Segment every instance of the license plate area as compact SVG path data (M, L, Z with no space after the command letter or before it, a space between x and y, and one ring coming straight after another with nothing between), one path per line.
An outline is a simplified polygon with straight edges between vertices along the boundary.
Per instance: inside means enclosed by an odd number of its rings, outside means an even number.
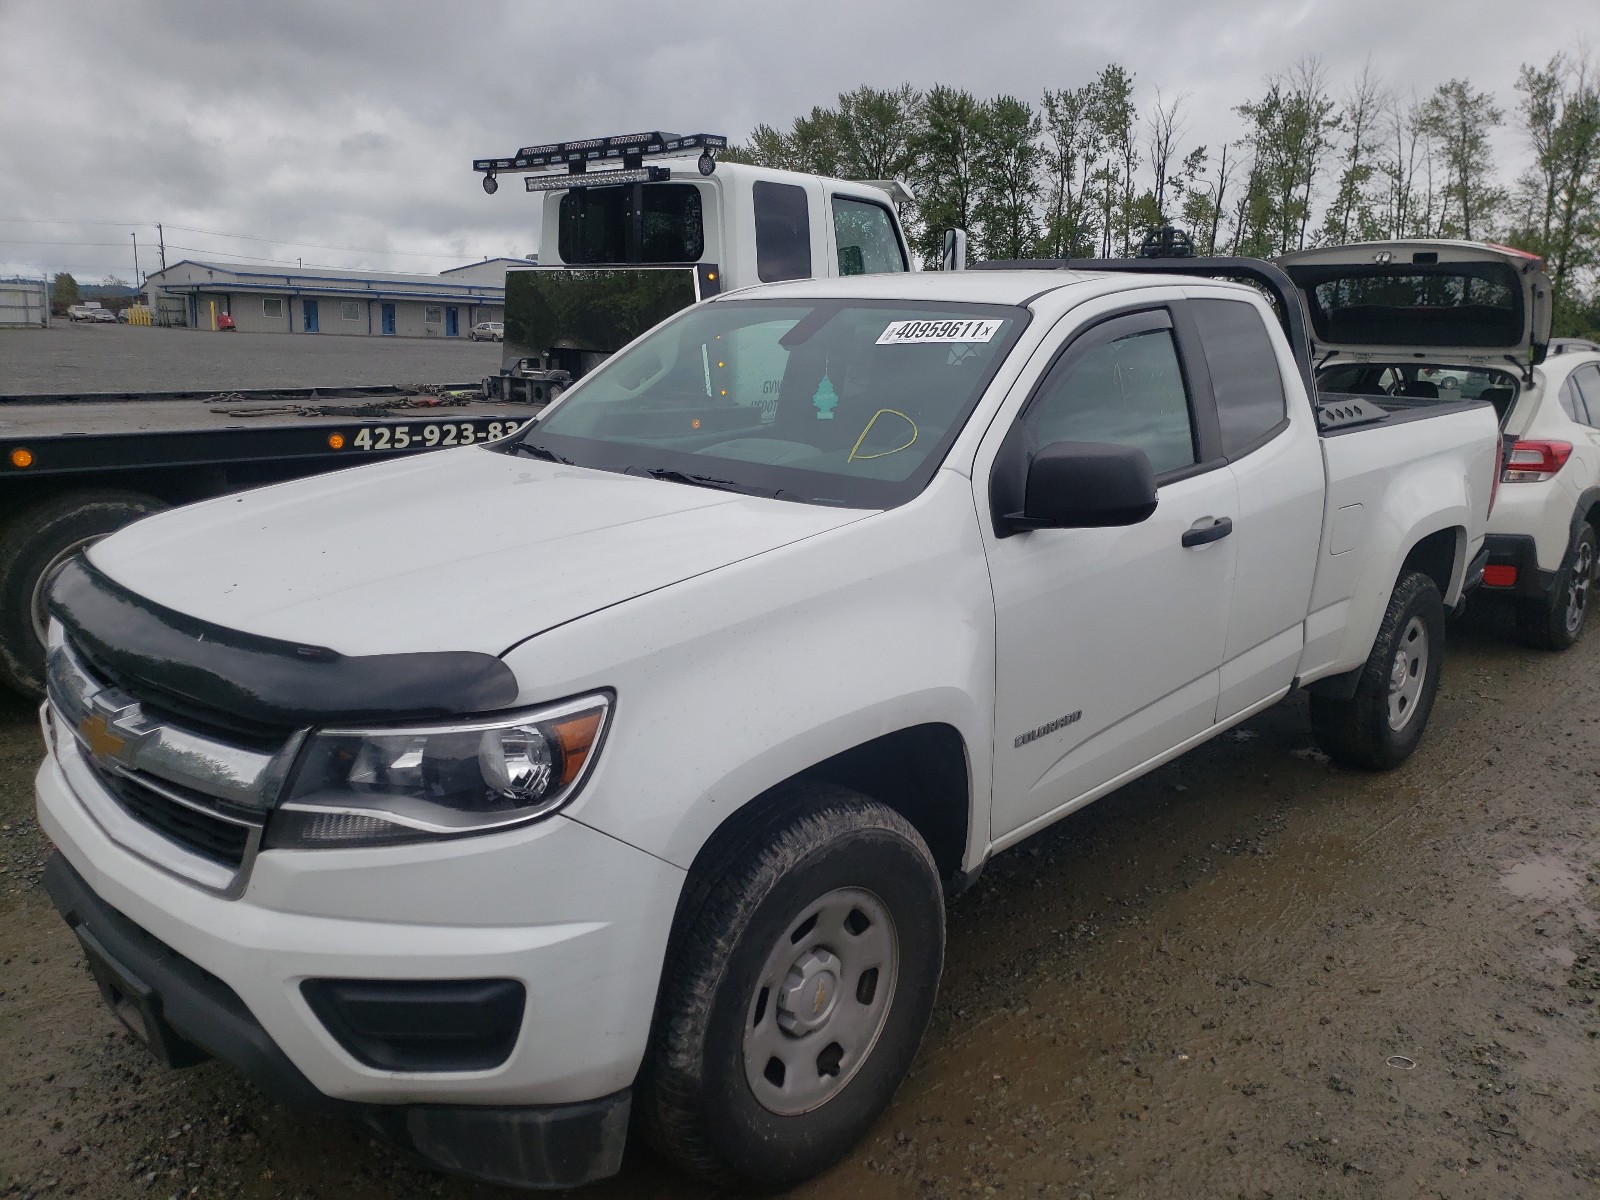
M205 1060L208 1055L180 1036L164 1018L159 994L111 956L89 930L80 925L75 930L92 974L107 1005L115 1016L165 1065L172 1068L193 1066Z

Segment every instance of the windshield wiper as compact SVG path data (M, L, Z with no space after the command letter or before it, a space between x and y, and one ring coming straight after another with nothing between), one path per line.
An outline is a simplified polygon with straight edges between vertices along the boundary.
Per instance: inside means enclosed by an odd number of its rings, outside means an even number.
M523 441L516 444L513 448L515 453L565 465L573 465L571 460L545 447L531 442Z
M624 473L646 476L650 478L718 490L746 493L761 491L733 481L661 467L652 468L628 467Z

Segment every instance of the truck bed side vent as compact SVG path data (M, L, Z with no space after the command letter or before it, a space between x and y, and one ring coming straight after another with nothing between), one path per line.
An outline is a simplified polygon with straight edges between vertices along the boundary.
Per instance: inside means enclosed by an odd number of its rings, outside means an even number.
M1340 396L1317 401L1315 408L1319 430L1323 432L1382 421L1387 415L1386 410L1370 401L1354 396Z

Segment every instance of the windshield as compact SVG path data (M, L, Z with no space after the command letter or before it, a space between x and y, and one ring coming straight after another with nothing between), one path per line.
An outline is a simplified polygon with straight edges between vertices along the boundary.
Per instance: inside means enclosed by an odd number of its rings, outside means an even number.
M1028 321L1026 310L1003 306L825 299L785 301L744 300L704 303L661 326L593 372L506 449L557 458L574 464L820 504L880 508L905 502L925 487L1000 363Z

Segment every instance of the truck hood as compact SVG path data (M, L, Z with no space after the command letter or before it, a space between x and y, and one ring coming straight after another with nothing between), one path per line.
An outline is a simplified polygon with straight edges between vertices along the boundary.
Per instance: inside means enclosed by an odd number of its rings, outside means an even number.
M1461 241L1418 240L1367 243L1319 248L1287 254L1277 260L1299 289L1310 320L1314 354L1321 367L1331 358L1394 360L1425 358L1435 362L1505 366L1508 357L1520 364L1542 361L1551 334L1552 288L1539 257L1510 247Z
M92 546L88 557L104 575L157 605L227 628L352 655L450 650L499 654L528 637L620 602L856 520L864 512L785 502L564 465L474 448L433 453L225 497L150 517Z

